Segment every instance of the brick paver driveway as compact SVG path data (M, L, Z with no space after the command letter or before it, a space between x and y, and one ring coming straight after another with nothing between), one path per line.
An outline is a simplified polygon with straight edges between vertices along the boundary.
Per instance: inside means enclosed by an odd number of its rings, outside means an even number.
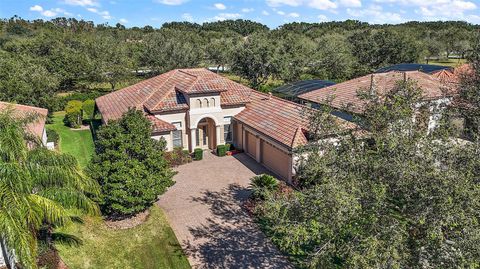
M167 191L160 199L158 203L164 210L171 225L179 241L186 252L193 268L291 268L289 263L267 239L241 206L242 202L249 196L249 179L256 174L267 172L264 168L245 155L241 154L219 158L208 154L204 160L191 163L178 168L178 174L174 177L176 184Z

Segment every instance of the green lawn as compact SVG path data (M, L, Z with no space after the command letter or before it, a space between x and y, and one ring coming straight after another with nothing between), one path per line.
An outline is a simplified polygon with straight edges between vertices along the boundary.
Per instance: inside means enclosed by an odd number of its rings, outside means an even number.
M59 145L59 150L64 153L68 153L76 157L81 167L84 168L86 167L94 151L94 145L91 132L90 130L73 130L68 127L64 125L63 121L65 113L62 111L53 113L53 124L48 124L47 128L55 131L59 134L60 138Z
M429 59L428 64L437 65L441 65L445 66L456 67L465 63L467 61L464 59L441 59L439 60L430 60ZM423 62L426 63L426 61Z
M62 232L66 232L75 235L83 240L82 245L75 247L59 245L57 247L62 258L69 268L73 269L82 268L112 268L159 269L163 268L168 269L174 269L191 268L188 261L182 251L180 246L161 209L156 206L153 206L149 218L145 223L131 229L119 230L111 229L105 226L100 218L87 218L84 224L73 224L60 230Z

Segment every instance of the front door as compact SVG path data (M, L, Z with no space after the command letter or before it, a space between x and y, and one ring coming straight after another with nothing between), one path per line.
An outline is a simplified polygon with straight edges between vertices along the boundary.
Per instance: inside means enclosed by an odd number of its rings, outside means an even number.
M208 124L199 124L199 128L197 128L197 147L204 149L208 149L209 147L208 148L209 135Z

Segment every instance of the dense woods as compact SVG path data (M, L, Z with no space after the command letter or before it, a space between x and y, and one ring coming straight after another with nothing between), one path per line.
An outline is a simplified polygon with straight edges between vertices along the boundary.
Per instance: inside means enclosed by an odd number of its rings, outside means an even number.
M73 19L59 18L48 21L39 20L27 21L17 17L0 21L0 100L9 101L45 107L53 111L63 109L67 100L58 97L59 93L76 91L91 94L82 100L91 99L102 93L95 90L114 90L138 80L139 75L150 76L176 68L201 66L228 67L230 71L244 79L252 87L260 89L271 80L286 82L309 78L316 78L340 81L368 73L380 67L396 63L424 61L427 57L465 56L471 49L472 40L479 27L465 22L412 22L396 25L376 25L350 20L342 22L310 23L289 23L272 30L260 23L243 20L214 22L199 24L184 22L165 23L159 30L150 26L127 28L120 24L113 26Z

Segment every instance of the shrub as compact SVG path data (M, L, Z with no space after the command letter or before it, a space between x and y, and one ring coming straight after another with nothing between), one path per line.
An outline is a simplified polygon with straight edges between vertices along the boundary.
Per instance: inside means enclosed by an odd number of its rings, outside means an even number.
M167 152L165 154L165 158L170 165L171 166L177 166L182 165L188 163L192 161L192 158L188 150L184 150L180 147L176 148L174 148L173 151Z
M227 143L225 145L226 151L229 151L233 149L231 148L233 148L231 144Z
M265 174L261 174L261 175L256 176L251 179L251 183L250 185L252 189L252 195L254 199L265 200L268 195L273 192L279 189L279 184L278 180L274 177L270 175Z
M203 149L199 148L195 148L194 151L194 159L197 160L202 160L203 158Z
M221 157L225 156L226 154L227 149L226 145L218 145L217 148L217 155Z
M92 120L94 116L95 102L94 100L90 99L85 101L84 101L82 105L83 115L83 119L86 120Z
M82 123L82 102L77 100L73 100L68 102L66 107L65 108L65 112L66 112L64 121L66 125L71 127L74 128L79 128Z
M160 194L164 193L168 187L174 184L172 178L174 174L164 156L165 146L165 141L151 139L151 123L143 116L142 112L135 110L129 110L121 119L109 122L109 124L101 127L97 132L97 136L95 153L87 171L90 177L98 181L102 191L101 208L103 212L111 217L118 217L129 216L145 210L155 202Z
M59 136L57 132L53 130L49 129L46 129L47 138L47 142L54 142L56 146L57 145L59 140Z

